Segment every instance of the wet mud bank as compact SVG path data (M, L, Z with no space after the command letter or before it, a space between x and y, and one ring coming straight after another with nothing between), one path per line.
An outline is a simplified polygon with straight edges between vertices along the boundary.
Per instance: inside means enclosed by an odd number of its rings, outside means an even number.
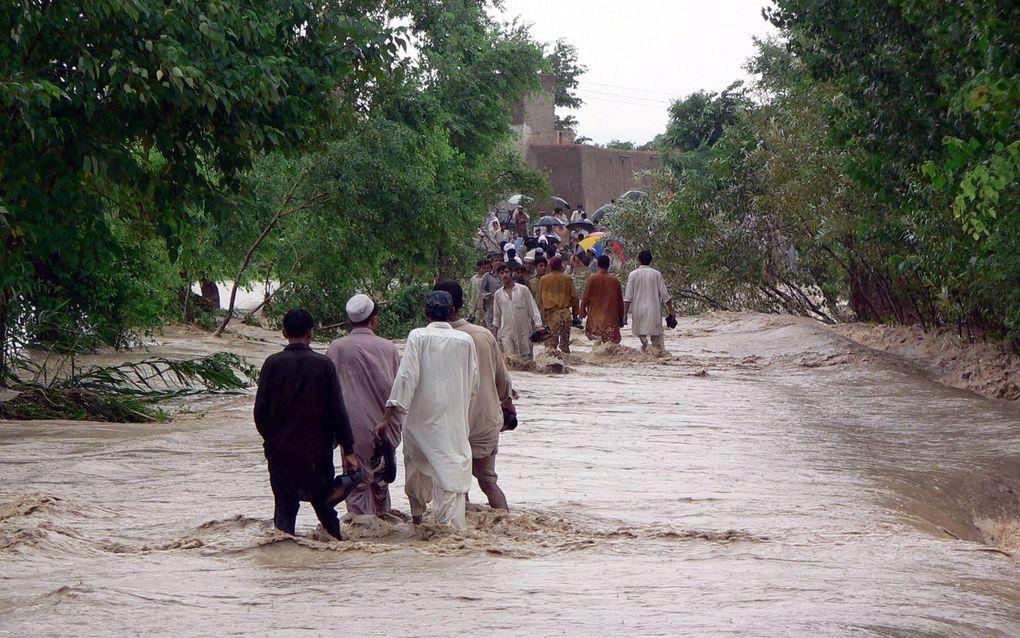
M549 357L513 373L521 426L501 438L497 469L513 510L508 514L489 510L477 489L470 494L469 529L461 532L346 516L347 542L326 539L303 507L294 539L271 527L272 501L258 437L251 422L252 394L192 402L168 424L128 425L54 422L0 424L0 635L179 635L322 632L337 627L362 635L404 636L484 631L489 634L762 636L1016 635L1020 633L1020 562L1007 555L1017 552L1017 414L1012 405L934 383L910 361L845 340L818 323L787 317L722 313L684 318L667 336L668 356L646 356L628 333L622 345L594 348L575 330L570 356ZM185 330L169 330L150 350L172 357L229 349L258 363L281 346L276 334L245 326L221 341ZM393 489L395 507L407 511L401 473Z
M991 342L964 339L950 329L926 332L918 326L895 326L859 323L839 324L831 329L836 333L874 349L899 355L921 367L935 380L946 385L971 391L984 397L1014 401L1020 400L1020 355L1007 351Z

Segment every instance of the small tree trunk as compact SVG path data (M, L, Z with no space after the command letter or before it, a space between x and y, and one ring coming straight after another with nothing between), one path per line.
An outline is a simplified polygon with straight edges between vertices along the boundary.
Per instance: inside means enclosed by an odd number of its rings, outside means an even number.
M204 278L200 278L201 294L203 300L202 304L205 310L210 311L214 311L220 309L220 296L216 283Z
M8 309L7 296L6 292L0 292L0 388L8 388L8 378L12 373L8 368Z
M305 177L302 173L291 186L290 190L273 217L256 240L248 250L243 259L237 275L234 279L225 317L212 336L221 337L234 313L238 286L254 255L261 244L269 235L272 230L281 219L295 212L323 202L328 200L328 193L321 193L314 196L294 207L289 209L284 208L292 201L295 192Z
M193 320L193 316L191 304L191 297L192 293L191 288L190 274L185 271L179 271L180 278L179 299L181 305L182 317L185 322L189 323Z

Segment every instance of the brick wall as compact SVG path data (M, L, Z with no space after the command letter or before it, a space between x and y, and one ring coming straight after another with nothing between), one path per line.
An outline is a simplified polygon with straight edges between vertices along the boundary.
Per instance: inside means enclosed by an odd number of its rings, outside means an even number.
M639 171L656 169L658 165L658 153L645 151L625 151L605 149L592 146L569 144L559 145L532 144L527 147L525 159L531 166L548 174L554 194L564 198L573 206L580 202L589 213L628 190L635 188L634 174Z
M532 144L553 144L558 142L558 136L555 127L554 107L555 87L555 77L549 74L540 74L541 89L526 96L523 102L515 106L512 112L512 125L518 136L518 143L522 151Z

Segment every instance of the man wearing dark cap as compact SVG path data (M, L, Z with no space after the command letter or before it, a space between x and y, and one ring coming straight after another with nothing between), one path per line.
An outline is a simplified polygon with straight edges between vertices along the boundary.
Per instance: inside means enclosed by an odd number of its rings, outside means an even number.
M311 350L310 345L314 320L305 309L289 311L282 321L288 344L282 352L272 355L265 361L260 374L254 410L256 428L262 437L275 501L274 523L277 529L293 535L300 501L310 502L322 526L334 538L343 539L334 505L330 504L334 479L333 450L338 443L343 449L343 467L348 470L358 469L359 465L354 453L354 442L334 365L328 358Z
M471 483L472 453L469 437L469 411L472 397L478 392L479 380L475 345L470 336L453 328L449 322L454 314L453 297L445 291L432 291L425 297L424 314L430 323L409 333L400 365L381 421L376 427L376 437L382 437L398 414L405 415L403 431L404 442L405 488L415 524L421 523L427 504L431 501L435 522L457 528L465 528L466 497Z
M472 451L472 473L493 509L509 509L506 497L497 482L498 478L495 468L500 433L504 422L503 409L515 412L512 400L512 385L496 340L490 331L480 326L472 325L460 317L460 311L463 305L463 290L456 281L444 281L436 284L436 289L448 292L452 297L455 310L451 324L456 329L469 335L474 342L478 362L479 390L472 399L469 411L469 440Z
M607 254L597 257L598 272L588 278L580 305L580 316L583 318L587 316L586 333L595 343L621 343L620 327L625 316L622 287L618 279L609 273L610 259Z

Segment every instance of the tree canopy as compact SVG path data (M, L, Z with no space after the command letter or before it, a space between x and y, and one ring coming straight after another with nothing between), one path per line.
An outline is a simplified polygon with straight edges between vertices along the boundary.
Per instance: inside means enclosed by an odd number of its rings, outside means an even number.
M552 49L546 56L546 64L556 80L556 90L554 98L554 106L562 109L575 110L583 106L583 99L576 93L579 84L578 77L587 72L587 67L579 63L576 47L570 44L564 39L559 39L552 45ZM577 120L574 115L560 115L558 112L555 116L557 129L576 132Z
M961 333L976 329L1020 343L1020 213L1017 209L1017 179L1020 155L1020 46L1014 36L1020 29L1020 7L1013 2L927 2L778 0L767 16L781 31L782 39L758 43L759 51L747 64L755 80L746 88L736 83L721 93L698 92L674 102L663 141L664 183L642 206L669 210L664 216L623 214L614 217L618 232L635 242L661 244L659 262L692 305L790 311L826 320L846 317L958 328Z
M0 266L0 352L10 353L10 331L51 341L70 331L87 333L96 342L123 344L132 330L151 328L190 312L188 288L198 279L278 280L286 285L279 299L303 303L370 284L382 290L395 281L428 281L442 268L456 268L471 255L471 226L506 192L546 188L544 181L511 152L510 105L536 86L543 50L522 27L493 22L481 1L351 0L345 2L100 0L93 2L15 2L0 10L0 103L4 110L0 167L0 223L5 255ZM336 301L320 305L323 319L340 319ZM413 38L416 55L403 54Z
M153 251L177 251L189 209L216 191L231 188L257 155L310 141L339 89L350 95L351 105L387 67L401 42L378 24L336 11L333 3L283 2L157 2L153 0L99 0L87 2L9 2L0 12L0 104L4 109L0 162L0 227L4 235L4 256L0 270L0 314L6 327L9 312L62 310L52 316L89 317L89 323L108 341L130 324L162 311L144 302L151 277L135 280L134 273L160 271L142 264Z

